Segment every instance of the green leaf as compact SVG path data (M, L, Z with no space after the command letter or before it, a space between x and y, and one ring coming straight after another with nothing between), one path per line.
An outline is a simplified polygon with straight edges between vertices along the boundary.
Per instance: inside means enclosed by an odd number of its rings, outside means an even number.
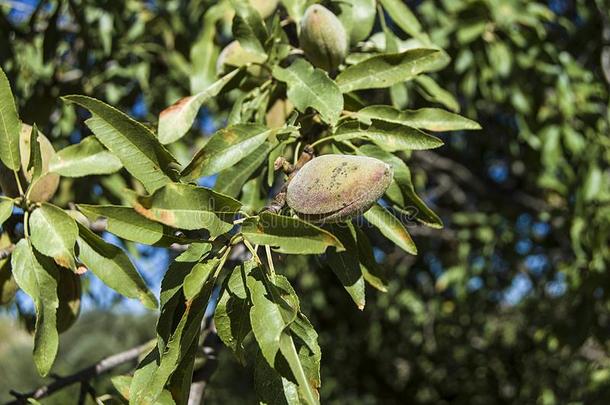
M0 227L12 214L13 209L14 205L13 200L6 197L4 197L0 196Z
M283 333L280 338L280 349L298 383L299 391L304 398L306 403L310 405L315 405L319 403L319 395L316 389L310 385L310 380L306 374L304 365L296 349L292 336L286 333Z
M259 147L277 131L258 124L239 124L217 131L194 157L187 167L183 170L181 175L188 180L194 180L199 178L217 173L236 164Z
M203 286L210 278L213 274L220 261L218 258L214 258L195 264L189 274L184 278L183 290L185 299L189 301L194 299L201 290Z
M289 15L298 25L304 13L307 2L306 0L281 0L281 2L284 6Z
M371 124L371 120L378 120L408 126L414 128L440 132L460 130L474 130L481 129L480 125L474 121L461 116L441 109L429 108L424 108L416 110L409 110L401 111L389 106L383 105L374 105L362 109L355 113L357 118L365 124Z
M124 239L148 245L163 246L169 246L174 243L186 244L190 240L174 236L175 230L157 222L148 219L139 214L131 207L107 205L93 206L95 205L78 204L78 209L91 220L94 221L102 217L106 219L106 230Z
M267 40L268 33L261 16L255 8L251 5L249 1L243 0L230 0L231 3L236 13L233 22L233 35L239 42L242 47L246 50L261 54L265 53L264 46Z
M214 323L216 327L218 335L225 345L231 349L242 365L246 364L246 350L244 345L244 341L248 334L253 330L250 322L250 309L251 305L247 292L246 280L252 269L256 267L256 261L250 260L235 268L226 281L221 291L220 297L214 313Z
M341 141L353 139L369 139L386 151L392 152L403 150L423 150L436 148L442 146L443 142L438 138L411 127L393 123L373 120L371 126L363 126L359 123L354 121L350 121L340 125L334 135L329 137L337 141Z
M34 341L34 360L40 375L45 376L49 373L57 354L59 339L56 323L56 311L59 306L59 299L57 293L57 286L59 278L59 269L50 260L46 260L43 256L36 254L28 240L21 239L12 254L12 263L13 275L18 285L34 302L36 318Z
M159 142L151 131L143 125L116 109L98 100L86 96L70 95L62 98L67 101L74 103L89 110L94 115L85 122L101 143L121 161L128 172L141 182L148 192L153 192L164 185L178 179L173 168L177 163L173 157Z
M200 332L201 322L217 277L221 267L217 266L213 274L200 284L194 280L203 281L196 276L189 281L183 271L185 267L185 263L181 263L163 279L162 292L171 289L173 293L165 296L157 330L159 337L158 347L138 366L130 387L132 397L130 403L138 405L151 404L156 404L158 399L167 383L179 367L191 367L194 360L192 353L192 346L198 337ZM182 275L185 284L193 282L188 288L192 299L185 299L176 286L179 282ZM219 260L213 257L207 264L203 263L207 266L211 266Z
M49 170L65 177L82 177L92 175L99 175L110 174L119 171L123 166L120 160L100 143L97 138L93 136L88 136L78 144L69 146L57 152L55 156L51 159L49 166Z
M395 203L410 209L408 211L400 210L404 213L424 224L433 228L440 229L443 227L443 223L439 216L431 210L417 194L413 185L409 168L401 159L373 145L362 145L359 149L364 155L377 158L392 166L393 172L393 184L397 185L403 197L400 202L390 197ZM414 207L410 206L412 203Z
M157 304L155 297L148 289L146 284L133 265L124 251L116 246L106 242L87 228L78 223L79 236L77 240L79 251L79 258L85 265L90 270L103 282L108 286L127 298L132 298L140 300L145 307L156 310Z
M444 89L430 77L422 75L415 78L416 83L419 84L420 92L425 99L432 102L439 103L445 106L449 109L455 112L459 111L460 107L459 103L451 93Z
M402 0L380 0L383 7L388 13L394 23L400 27L404 32L426 43L429 42L426 34L422 31L422 27L416 17Z
M412 49L401 53L377 55L347 68L337 76L336 81L342 93L346 93L361 89L384 88L390 87L394 84L411 80L419 74L432 71L438 68L439 62L443 60L443 54L438 50L421 48L423 49Z
M363 311L365 304L365 284L359 261L358 248L355 238L355 231L352 223L347 223L347 227L343 224L329 226L328 229L335 237L337 237L345 248L345 252L337 252L332 249L326 253L327 260L330 267L338 278L343 286L359 309Z
M132 376L122 375L118 375L111 378L111 381L116 390L127 400L130 401L130 386L132 382L133 378ZM175 402L172 397L171 393L167 390L163 390L157 399L156 405L175 405Z
M171 106L162 111L159 116L158 133L159 141L163 144L168 144L177 141L186 134L193 124L199 110L204 103L213 97L217 96L224 87L228 83L241 71L238 69L227 74L204 90L192 96L186 97L179 100Z
M287 95L290 101L295 105L296 109L303 113L310 107L318 111L324 121L334 126L337 122L342 111L344 103L340 89L334 81L328 77L327 73L320 69L315 68L303 59L298 59L285 69L275 65L273 71L273 75L276 79L286 83L288 88Z
M19 142L21 125L15 104L9 81L1 67L0 69L0 159L5 166L14 171L19 170L20 166L20 161Z
M371 243L364 231L356 227L355 229L357 242L359 259L361 264L361 270L365 281L378 290L383 292L387 292L387 283L385 273L385 269L380 266L376 261Z
M340 250L344 249L342 245L338 239L328 232L316 226L296 218L274 214L269 212L263 212L256 218L249 218L243 223L241 231L245 238L253 244L268 245L276 248L278 252L288 254L321 254L325 252L328 247L333 246Z
M265 161L269 153L274 147L271 142L266 142L231 168L226 169L220 172L215 184L215 189L221 193L233 197L237 197L242 190L243 186L248 180Z
M138 197L134 205L136 211L147 218L175 228L191 230L206 229L213 236L228 232L233 226L232 221L235 214L239 209L241 205L238 201L207 188L184 184L172 183L148 196Z
M286 314L288 308L285 302L279 301L273 291L274 287L267 278L260 267L251 272L247 279L247 285L252 303L250 311L250 321L254 336L259 346L264 357L271 366L274 366L276 356L280 349L280 338L285 327L289 325L292 320L296 316L296 312Z
M30 145L30 150L28 167L25 169L30 176L30 183L34 183L41 176L43 172L43 161L42 157L41 146L39 142L38 131L35 123L32 128L29 141Z
M219 53L218 47L215 45L214 40L216 33L216 24L225 14L228 10L228 4L224 2L220 2L209 6L203 17L202 30L190 49L190 58L192 63L190 75L190 86L191 94L202 92L212 84L216 78L216 63Z
M75 270L76 267L74 259L74 248L78 234L78 229L73 218L63 210L49 203L43 203L40 208L35 209L30 216L29 223L31 241L33 245L37 250L45 255L51 257L58 265Z
M382 234L408 253L415 255L417 254L417 249L413 241L400 220L398 219L387 210L378 204L375 204L371 209L364 213L365 219L380 230Z

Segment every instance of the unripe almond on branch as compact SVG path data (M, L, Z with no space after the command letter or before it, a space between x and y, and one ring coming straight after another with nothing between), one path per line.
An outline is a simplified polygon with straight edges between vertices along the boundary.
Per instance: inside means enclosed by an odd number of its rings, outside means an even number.
M393 175L391 167L378 159L361 156L337 155L332 154L318 157L305 164L290 182L287 189L287 203L301 218L314 223L331 223L345 221L366 211L382 196L391 183Z
M315 4L309 7L305 13L301 23L301 31L299 37L300 46L309 61L315 66L330 72L336 69L345 58L348 50L348 41L346 32L340 20L328 9L320 5Z

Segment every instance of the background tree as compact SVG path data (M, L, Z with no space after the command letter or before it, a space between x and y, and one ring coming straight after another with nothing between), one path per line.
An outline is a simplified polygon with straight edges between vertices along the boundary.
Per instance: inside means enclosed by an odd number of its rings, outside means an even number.
M328 270L334 270L332 257L275 256L277 271L287 276L301 297L301 309L320 333L319 342L323 352L321 398L359 403L404 402L405 398L418 403L602 402L607 389L607 333L606 264L608 260L608 103L603 61L608 4L587 2L422 2L410 12L400 2L380 1L383 12L374 19L376 34L353 44L345 64L357 63L372 51L402 51L414 47L442 47L452 59L449 66L433 75L423 75L385 91L367 91L360 95L371 104L390 103L399 110L439 104L452 111L460 108L483 125L483 133L439 135L447 144L437 151L399 155L408 161L415 187L445 223L442 232L407 223L421 253L416 258L405 254L373 229L366 229L378 263L389 272L385 294L369 292L364 312L354 311L341 285ZM23 122L36 123L58 149L89 133L80 118L56 98L59 94L87 94L104 100L141 120L157 123L157 114L179 98L203 90L216 79L216 57L231 40L230 19L220 6L200 2L126 3L98 5L78 2L42 2L35 13L20 21L15 6L0 22L2 37L11 39L0 58L13 86ZM122 190L132 179L123 173L104 177L64 178L53 202L64 208L71 202L123 204L130 201ZM210 133L231 120L230 107L240 98L237 90L208 100L189 134L168 146L183 166L205 141L197 134ZM207 394L210 401L233 401L239 395L229 381L235 378L244 398L253 400L253 394L243 389L255 370L240 371L231 355L224 355ZM324 3L340 17L345 28L367 26L346 20L345 3ZM289 18L282 21L288 42L296 46L297 34ZM282 2L286 9L298 22L304 7L298 2ZM147 258L158 253L124 242L129 251ZM320 122L308 127L300 116L301 133L318 133ZM346 99L346 111L356 111L358 100ZM251 109L267 96L242 104ZM390 191L385 201L396 202L397 194ZM249 66L246 77L262 73ZM290 145L283 156L293 158Z

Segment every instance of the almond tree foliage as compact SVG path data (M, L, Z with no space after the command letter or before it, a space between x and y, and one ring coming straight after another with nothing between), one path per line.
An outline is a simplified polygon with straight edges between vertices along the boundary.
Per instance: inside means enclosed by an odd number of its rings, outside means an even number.
M3 258L2 302L10 303L18 285L36 304L34 359L42 374L50 370L60 334L74 322L81 293L81 272L86 269L124 295L152 307L157 304L125 253L99 236L101 229L116 234L128 249L138 243L162 247L190 246L170 265L163 282L156 346L131 374L113 378L117 391L134 403L185 403L193 368L202 366L197 334L212 290L220 296L214 317L218 333L237 361L221 363L215 384L223 387L235 374L233 364L243 364L262 402L316 402L319 396L357 403L399 403L407 397L418 403L498 403L602 400L608 389L607 283L608 241L608 82L603 69L607 3L573 2L564 11L548 8L546 2L514 1L422 2L416 9L392 0L323 3L338 16L349 37L349 51L339 69L321 70L319 59L302 54L299 33L307 5L304 1L245 2L93 2L75 1L42 2L28 19L16 24L4 9L0 16L0 61L9 79L2 86L2 179ZM286 206L277 214L262 211L281 190L291 163L296 164L308 144L319 155L334 153L376 157L392 165L395 179L381 202L349 227L319 226L294 218ZM529 296L515 305L506 300L516 279L530 282ZM456 115L460 108L483 124L483 132L445 136L444 131L478 128L474 122ZM220 129L204 139L193 126L206 120L210 112ZM509 168L509 181L488 180L487 172L498 165ZM204 176L217 176L213 190L195 186ZM226 398L212 388L212 399L228 401L239 396L234 386ZM528 258L544 256L547 265L531 269ZM442 145L430 132L449 142L437 152L413 151ZM364 307L365 282L383 293L369 290L364 313L352 309ZM409 233L419 235L419 260ZM527 221L552 228L545 235ZM143 99L150 111L143 113L135 108ZM320 385L320 346L325 351ZM148 120L142 126L124 113ZM415 193L427 188L425 202Z
M440 220L415 193L405 159L412 151L440 147L443 141L425 131L477 129L477 123L440 109L398 110L384 103L383 94L389 95L389 89L446 66L448 55L426 39L400 51L390 29L384 24L386 46L358 42L347 52L349 39L341 21L325 7L313 4L304 14L306 4L287 2L281 14L240 0L211 5L203 15L205 33L211 38L218 29L229 31L234 40L214 59L216 45L203 41L208 50L196 50L208 65L191 83L191 95L180 99L160 113L156 130L136 121L110 104L86 95L61 95L64 104L89 112L85 123L92 135L57 151L34 123L30 126L20 119L6 74L0 73L1 120L2 202L3 222L10 220L18 207L24 236L6 230L11 280L32 299L35 308L34 361L41 376L49 374L58 352L59 333L69 328L76 318L81 290L79 274L89 271L123 296L140 300L145 307L156 309L157 302L125 252L96 234L90 223L104 217L107 231L126 241L159 246L189 245L167 269L161 287L156 345L142 358L133 374L112 380L123 397L133 404L184 403L188 401L203 318L215 287L220 287L214 318L219 337L243 364L254 363L254 376L261 399L270 403L319 403L321 352L314 327L300 308L299 298L287 278L274 268L274 254L326 255L326 259L359 309L365 308L365 282L382 291L386 288L368 236L349 219L363 210L366 221L410 255L418 252L398 214L413 210L410 216L434 228L443 227ZM73 210L51 202L63 178L80 178L107 175L124 181L114 189L120 193L120 204L84 204L76 199ZM224 128L215 132L185 165L167 147L183 138L192 126L202 105L224 97L231 106ZM311 168L309 176L325 170L327 175L314 180L295 176L315 156L329 153L376 157L388 180L380 183L370 159L342 159L335 168ZM352 15L369 20L369 32L378 10L374 2L358 4L358 14L343 9L342 18ZM354 198L330 202L340 190L337 176L354 176L347 187L354 190ZM227 261L239 246L247 250L240 264L228 266ZM199 187L197 179L218 174L214 188ZM388 2L385 7L400 22L402 3ZM59 2L51 18L60 19L65 5ZM304 55L295 38L309 41ZM307 196L317 186L324 186L316 198ZM368 191L385 184L373 198ZM291 194L292 182L304 182ZM374 202L386 191L383 205Z

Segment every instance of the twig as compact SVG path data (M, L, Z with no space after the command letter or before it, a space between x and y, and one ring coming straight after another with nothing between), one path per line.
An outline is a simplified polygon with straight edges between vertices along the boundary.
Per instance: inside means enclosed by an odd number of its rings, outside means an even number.
M108 372L117 367L124 364L135 360L142 354L151 348L151 341L127 350L107 357L98 362L71 375L58 378L50 384L42 386L28 393L22 394L12 391L11 394L17 397L17 399L5 405L15 405L26 404L28 399L40 399L48 396L59 390L76 383L85 383Z

